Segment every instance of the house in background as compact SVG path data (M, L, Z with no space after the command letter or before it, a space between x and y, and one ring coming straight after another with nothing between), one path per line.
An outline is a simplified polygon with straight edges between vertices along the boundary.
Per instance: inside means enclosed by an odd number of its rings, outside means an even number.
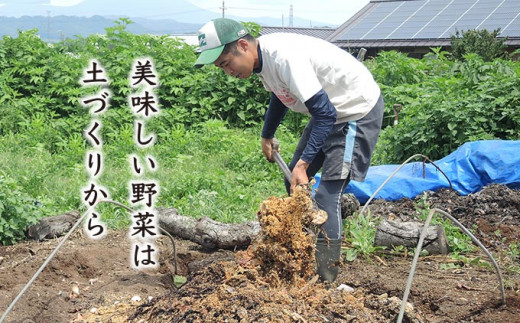
M326 40L328 38L334 33L335 29L333 28L315 28L307 27L309 28L299 27L282 27L266 26L262 26L260 31L260 35L265 35L278 32L293 33L307 35Z
M372 0L365 7L339 27L326 39L344 49L354 53L361 48L367 48L367 56L374 56L381 50L396 50L407 53L413 57L422 57L432 47L442 47L448 51L451 47L451 36L455 34L457 30L464 31L471 29L485 29L491 32L501 27L500 37L507 37L505 44L510 52L520 47L520 0L376 0Z
M293 33L307 35L326 40L335 30L334 28L294 27L284 27L266 26L262 26L260 30L260 35L264 35L279 32ZM188 45L198 46L198 38L196 34L175 34L170 36L179 38L185 41Z

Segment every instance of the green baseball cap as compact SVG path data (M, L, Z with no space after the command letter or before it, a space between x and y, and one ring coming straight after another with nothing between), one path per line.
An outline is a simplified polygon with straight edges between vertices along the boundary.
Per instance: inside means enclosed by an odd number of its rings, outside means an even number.
M212 64L221 54L226 44L230 43L239 39L248 34L247 29L240 23L231 19L223 18L219 18L211 21L206 24L199 30L198 35L200 55L194 65L196 67L201 67L207 64Z

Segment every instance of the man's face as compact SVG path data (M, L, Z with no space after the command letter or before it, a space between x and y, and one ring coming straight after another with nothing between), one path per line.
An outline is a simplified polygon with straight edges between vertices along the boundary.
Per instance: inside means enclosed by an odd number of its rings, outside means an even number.
M239 40L236 51L232 50L228 53L220 55L218 59L214 63L214 65L223 69L226 74L239 78L243 79L247 78L252 74L254 65L254 59L251 55L251 46L246 42L242 42L242 40Z

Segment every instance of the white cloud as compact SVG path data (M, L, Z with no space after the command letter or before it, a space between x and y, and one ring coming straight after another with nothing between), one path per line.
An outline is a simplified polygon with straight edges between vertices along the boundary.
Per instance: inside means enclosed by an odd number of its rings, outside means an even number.
M2 7L6 5L5 3L0 3L0 7Z
M52 6L65 7L74 6L79 4L83 2L85 0L50 0L50 2L48 5Z

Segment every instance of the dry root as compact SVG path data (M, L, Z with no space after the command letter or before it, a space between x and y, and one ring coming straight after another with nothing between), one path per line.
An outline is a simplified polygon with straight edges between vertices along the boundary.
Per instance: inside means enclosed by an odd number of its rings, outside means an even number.
M311 197L309 186L297 186L294 193L291 197L271 197L261 204L258 217L261 228L260 237L249 247L249 253L254 259L262 276L266 277L272 283L278 284L280 280L292 285L299 285L304 283L314 275L315 260L314 251L315 236L305 229L316 223L323 223L327 217L325 212L314 207Z

